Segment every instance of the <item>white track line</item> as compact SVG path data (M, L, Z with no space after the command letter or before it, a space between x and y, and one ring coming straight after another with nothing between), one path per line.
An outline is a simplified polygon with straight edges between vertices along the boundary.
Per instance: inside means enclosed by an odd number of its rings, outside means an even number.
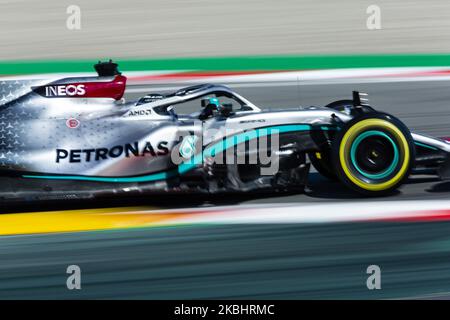
M444 211L445 215L450 213L450 200L413 200L409 201L400 201L344 202L281 204L268 204L212 207L204 208L171 209L161 210L147 210L125 213L107 213L111 214L171 214L176 213L181 215L180 217L170 220L169 224L206 224L210 223L217 224L263 224L296 223L326 223L368 221L378 220L382 221L408 219L424 219L443 215L438 211ZM167 225L167 221L161 223Z

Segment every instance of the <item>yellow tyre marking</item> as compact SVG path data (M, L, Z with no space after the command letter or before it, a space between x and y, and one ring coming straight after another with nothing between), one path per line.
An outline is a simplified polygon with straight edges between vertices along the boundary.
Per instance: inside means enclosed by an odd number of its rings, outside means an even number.
M393 186L401 180L407 172L410 159L410 151L407 139L401 131L394 125L386 120L378 119L367 119L357 123L348 130L341 141L339 152L339 157L341 165L345 174L350 181L363 189L370 191L381 191L386 190ZM379 184L369 184L357 178L353 175L348 167L348 161L349 151L353 141L362 131L366 131L375 127L382 128L389 131L392 134L401 142L400 148L404 157L402 166L397 174L391 179Z

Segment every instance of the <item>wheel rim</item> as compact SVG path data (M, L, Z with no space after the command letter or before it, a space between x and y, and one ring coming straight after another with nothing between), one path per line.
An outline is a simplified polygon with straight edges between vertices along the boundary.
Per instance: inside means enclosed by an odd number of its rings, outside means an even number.
M356 138L353 143L351 149L351 159L354 167L360 174L367 178L377 180L384 179L393 173L399 162L399 152L396 143L384 132L372 130L363 133Z

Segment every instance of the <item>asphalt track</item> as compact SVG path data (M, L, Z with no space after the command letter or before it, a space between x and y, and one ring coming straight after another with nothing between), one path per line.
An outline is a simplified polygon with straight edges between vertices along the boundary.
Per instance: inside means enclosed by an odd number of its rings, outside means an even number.
M148 228L93 232L1 237L0 245L0 298L58 298L140 298L163 299L229 298L356 298L389 298L426 297L446 298L450 291L450 222L404 223L371 222L330 224L199 226ZM236 90L257 104L266 107L290 107L298 105L323 105L333 100L349 98L352 90L368 91L373 106L398 116L414 130L438 136L450 134L449 83L440 81L423 82L309 85L266 85L262 87L254 84L236 85ZM328 182L313 172L310 185L304 194L281 195L270 197L228 197L176 199L140 199L138 204L178 207L200 205L289 202L344 201L364 200L335 183ZM378 201L449 199L450 183L443 183L424 176L412 179L396 194ZM66 289L66 267L72 264L80 265L82 272L82 290L70 291ZM382 290L368 290L366 286L366 267L374 264L380 266L382 274Z

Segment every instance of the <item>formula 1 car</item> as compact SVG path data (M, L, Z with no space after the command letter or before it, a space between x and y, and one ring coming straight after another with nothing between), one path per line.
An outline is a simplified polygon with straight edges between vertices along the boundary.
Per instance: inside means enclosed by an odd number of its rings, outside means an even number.
M17 199L35 200L46 199L76 199L118 194L201 193L272 191L302 188L306 185L311 163L323 175L331 179L336 179L357 192L371 196L384 195L398 188L412 172L438 175L441 179L450 179L450 141L413 133L396 117L376 110L368 105L364 95L355 91L351 100L336 101L324 107L299 107L287 110L263 111L245 98L225 86L209 84L190 86L169 94L151 93L134 102L125 102L123 98L127 79L119 72L116 64L110 61L95 64L99 77L82 77L66 78L55 81L35 80L0 81L0 200ZM200 111L191 113L182 112L193 106Z

